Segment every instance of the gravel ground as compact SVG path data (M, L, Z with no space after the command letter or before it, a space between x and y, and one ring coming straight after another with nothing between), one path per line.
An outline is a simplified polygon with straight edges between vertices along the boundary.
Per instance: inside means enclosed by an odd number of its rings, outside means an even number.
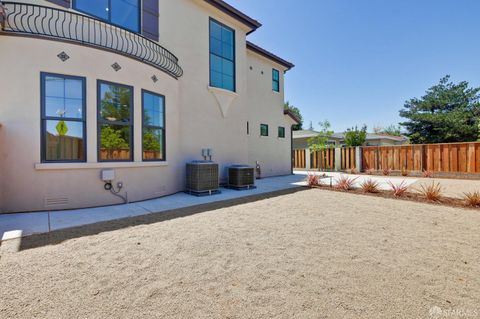
M214 209L203 213L146 225L138 225L62 241L57 244L8 253L3 248L0 262L0 318L432 318L429 313L433 308L434 314L468 314L480 317L480 212L432 205L313 189L230 207Z

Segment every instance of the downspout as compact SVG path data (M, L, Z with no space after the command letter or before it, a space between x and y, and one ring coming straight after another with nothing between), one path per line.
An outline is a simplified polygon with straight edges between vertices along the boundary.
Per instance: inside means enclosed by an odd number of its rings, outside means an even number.
M290 138L291 142L290 144L291 162L291 173L293 176L294 164L294 159L293 142L293 129L294 125L291 125L290 130Z

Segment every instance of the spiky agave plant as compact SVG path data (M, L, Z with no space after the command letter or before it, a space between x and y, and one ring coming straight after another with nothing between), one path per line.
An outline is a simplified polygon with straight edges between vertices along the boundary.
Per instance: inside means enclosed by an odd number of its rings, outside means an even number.
M347 191L351 190L354 188L354 184L358 177L356 178L350 178L346 176L343 175L339 177L336 182L335 188L340 190Z
M394 184L393 182L389 181L388 183L390 186L392 193L395 197L400 197L404 196L407 192L408 190L408 186L407 186L405 181L403 181L399 184Z
M464 193L464 199L467 206L476 207L480 207L480 191L473 191L475 192Z
M421 185L420 193L428 200L430 201L437 202L442 198L442 193L443 191L441 186L440 183L431 182L433 183L429 185Z
M380 190L378 182L371 179L369 179L361 183L361 189L366 193L379 193Z

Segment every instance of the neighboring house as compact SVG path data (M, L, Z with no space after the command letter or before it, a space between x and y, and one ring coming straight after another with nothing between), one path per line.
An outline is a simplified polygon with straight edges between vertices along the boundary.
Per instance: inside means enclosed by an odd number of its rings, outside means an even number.
M394 136L383 134L371 133L367 133L366 141L365 146L382 146L401 145L405 144L409 142L408 138L404 136ZM309 147L309 140L319 134L319 132L312 130L302 130L298 131L293 131L293 149L297 150L300 149L305 149ZM345 133L334 133L330 138L329 143L333 144L337 146L342 146L344 143Z
M408 138L404 136L394 136L385 134L375 133L367 133L366 139L365 146L384 146L401 145L405 144L409 142ZM336 145L344 145L345 133L336 133L331 136L331 139L336 141Z
M295 117L283 110L284 96L284 74L294 65L245 40L247 36L262 25L221 0L133 0L129 1L51 0L21 1L4 3L6 18L0 33L0 66L2 71L0 109L0 212L52 210L115 204L122 202L105 189L100 177L102 169L115 169L114 185L121 181L130 201L139 201L183 191L185 183L185 165L188 161L202 159L202 149L213 149L213 159L221 166L221 178L225 179L226 167L232 164L260 164L263 176L291 174L291 126L298 123Z

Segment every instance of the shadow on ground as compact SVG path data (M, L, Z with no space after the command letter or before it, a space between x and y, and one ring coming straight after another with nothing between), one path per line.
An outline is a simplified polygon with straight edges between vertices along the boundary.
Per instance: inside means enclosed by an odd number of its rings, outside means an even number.
M167 211L159 213L154 213L146 215L96 223L87 225L55 231L49 233L33 235L22 238L20 243L19 250L26 250L49 245L56 245L68 240L88 236L135 226L151 224L189 216L217 209L230 207L242 204L249 203L265 199L291 194L305 190L306 188L299 187L270 193L254 195L245 197L222 201Z

